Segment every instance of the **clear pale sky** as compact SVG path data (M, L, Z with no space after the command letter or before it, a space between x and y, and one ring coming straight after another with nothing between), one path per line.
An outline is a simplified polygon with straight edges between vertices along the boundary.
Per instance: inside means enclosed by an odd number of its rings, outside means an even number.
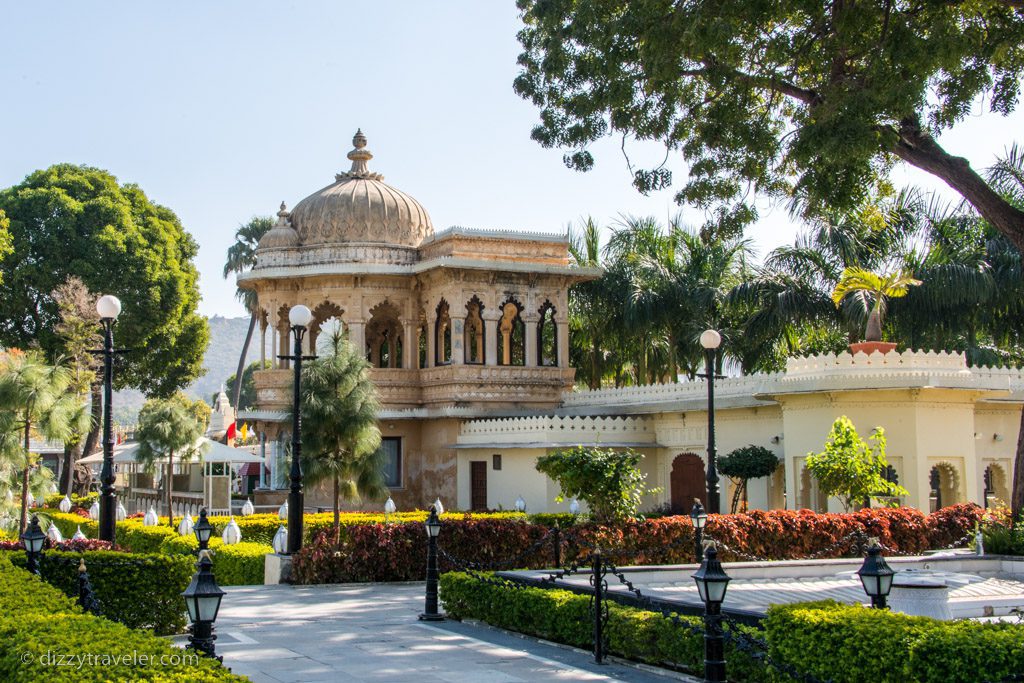
M607 225L620 214L668 216L676 212L671 189L644 198L635 191L616 140L595 147L596 169L583 175L565 168L558 150L545 150L528 138L538 111L513 93L519 20L512 0L421 2L259 2L252 0L209 3L55 2L5 2L3 39L0 43L0 131L0 187L15 184L31 171L64 161L106 168L124 182L138 183L154 201L172 208L199 243L203 314L242 315L232 283L221 279L223 259L238 224L257 214L272 215L283 199L289 206L333 181L334 173L349 167L346 155L357 126L369 136L370 169L383 173L386 181L417 198L427 209L437 230L453 225L560 232L586 214ZM983 113L979 104L974 115L940 139L949 151L966 156L978 169L989 165L1014 139L1024 140L1024 116L1019 111L1008 119ZM761 221L748 232L761 252L791 240L797 230L783 208L764 208ZM897 171L895 179L952 195L941 183L911 169ZM646 147L636 157L641 163L662 158L658 148ZM681 179L684 161L676 155L670 165ZM701 214L683 213L699 224Z

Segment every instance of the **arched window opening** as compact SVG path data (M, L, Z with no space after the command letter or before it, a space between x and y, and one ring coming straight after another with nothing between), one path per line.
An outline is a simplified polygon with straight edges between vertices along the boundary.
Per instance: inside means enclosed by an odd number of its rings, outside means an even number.
M474 296L466 305L467 313L464 328L464 336L465 364L485 364L485 330L482 315L484 307L478 297Z
M555 308L548 300L539 309L540 317L538 322L537 333L538 365L543 366L558 366L558 350L557 327L555 321Z
M449 305L444 298L438 305L436 310L435 333L435 365L446 365L451 363L452 357L452 336L451 321L449 309Z
M370 309L371 317L366 329L366 350L367 358L374 368L402 368L402 357L399 349L401 341L402 327L398 319L398 310L390 303L386 301Z
M308 333L309 341L309 348L315 350L316 355L321 355L330 350L330 339L337 332L345 333L346 329L342 321L344 311L339 305L325 300L316 306L313 310L313 320L309 327Z
M525 364L525 325L521 315L522 307L515 299L511 298L501 305L502 315L498 323L498 364L508 366L521 366Z

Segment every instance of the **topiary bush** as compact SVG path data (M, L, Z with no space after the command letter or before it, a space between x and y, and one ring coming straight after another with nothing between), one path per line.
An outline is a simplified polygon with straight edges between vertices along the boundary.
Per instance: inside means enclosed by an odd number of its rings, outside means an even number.
M770 606L765 624L771 655L794 666L799 670L836 683L861 683L867 679L877 683L935 682L987 680L998 681L1009 674L1024 672L1024 625L948 622L828 601Z
M134 630L105 618L83 613L76 603L54 587L12 564L6 556L0 555L0 679L6 683L34 683L41 681L56 683L106 683L110 681L151 681L165 683L209 683L222 682L243 683L247 678L234 675L210 658L194 656L147 632ZM57 662L69 663L60 667Z
M180 633L186 625L185 604L181 595L194 573L194 559L186 556L171 556L103 551L90 551L85 553L49 551L43 553L40 562L40 572L43 579L74 599L78 596L79 563L84 558L94 592L101 603L103 616L136 629L149 629L160 635ZM25 553L9 553L9 558L15 566L25 567Z
M237 544L230 545L218 544L213 551L212 557L214 565L213 569L218 583L223 586L240 585L263 585L264 581L265 561L265 555L273 552L273 547L260 543L242 542Z

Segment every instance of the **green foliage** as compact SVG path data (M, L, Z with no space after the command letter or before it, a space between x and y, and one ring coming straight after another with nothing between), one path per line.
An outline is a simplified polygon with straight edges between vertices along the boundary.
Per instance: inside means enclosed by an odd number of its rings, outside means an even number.
M241 683L247 679L232 674L214 660L200 657L182 661L183 652L168 641L104 618L82 613L79 607L56 588L12 564L0 555L0 679L10 683L35 683L43 680L58 683L103 683L116 680L193 683L236 682ZM97 658L80 666L55 666L56 661L70 661L90 654ZM113 661L115 656L155 658L149 665L136 665L130 661ZM100 660L107 655L111 661Z
M860 267L847 267L843 272L832 294L833 301L838 309L847 298L858 298L864 300L864 307L871 309L865 334L864 341L882 341L882 323L886 310L888 300L906 296L911 287L920 285L921 281L913 278L908 272L893 272L880 275Z
M87 510L91 507L91 505L99 499L99 492L91 492L83 496L72 494L69 497L72 503L72 507L81 508ZM59 509L59 505L65 495L61 493L53 493L45 496L43 500L43 506L55 510Z
M823 451L817 454L811 453L807 456L806 467L816 480L825 495L838 497L847 511L875 496L892 497L909 495L906 489L887 480L884 476L888 463L885 457L886 440L882 427L876 427L867 443L859 436L852 422L845 416L841 416L834 422Z
M201 373L203 353L209 338L206 320L196 312L199 299L198 274L193 262L199 248L172 211L151 202L140 188L132 184L121 185L108 172L84 166L60 164L30 174L21 184L0 191L0 206L10 218L15 253L0 264L4 282L0 286L0 344L23 348L36 341L48 355L65 351L54 327L59 315L51 293L70 276L78 276L90 292L117 295L124 306L116 324L115 340L121 346L145 351L125 355L115 377L118 387L136 387L151 395L167 396L185 386Z
M560 498L574 497L586 502L594 519L603 522L613 522L635 517L643 495L654 492L645 486L646 477L637 466L644 456L629 449L624 451L594 447L579 446L569 449L561 449L537 459L536 469L559 484L561 491Z
M38 466L38 456L29 452L29 433L36 433L54 441L67 441L85 430L90 422L84 398L73 390L74 374L61 364L49 365L38 351L24 353L8 353L0 364L0 476L4 495L14 487L14 473L20 472L20 530L27 526L27 496L30 488L35 496L42 496L41 485L45 485L47 493L53 477Z
M204 444L199 441L204 434L211 410L203 401L193 401L179 393L169 399L153 399L147 402L140 413L136 438L139 444L136 456L137 462L152 470L158 462L167 461L163 484L166 495L167 510L170 515L173 490L173 467L176 456L179 463L202 457Z
M10 221L7 217L3 209L0 209L0 263L13 252L13 241L9 229L10 225ZM2 271L0 271L0 284L2 284Z
M101 604L103 616L135 629L149 629L160 635L179 633L186 625L184 605L181 595L194 573L194 559L183 555L171 556L98 550L82 553L47 550L43 553L40 565L41 577L73 599L78 597L79 562L84 558L92 586ZM26 558L23 552L9 553L10 559L15 566L24 567Z
M332 333L328 352L303 368L302 389L303 448L304 476L311 486L326 481L332 484L335 515L337 520L341 500L360 501L362 497L383 498L388 494L384 481L380 431L376 423L380 405L376 387L369 377L369 364L363 354L356 350L340 331Z
M214 572L219 584L224 586L237 585L264 585L265 555L275 552L271 545L253 542L243 542L231 545L218 544L211 546L213 551Z
M736 493L732 503L732 513L736 513L741 496L745 504L747 492L748 480L770 476L780 464L779 458L771 451L765 447L754 445L749 445L734 450L718 459L717 464L718 471L723 475L731 478L737 485Z
M625 3L620 0L517 0L524 26L518 36L523 48L514 91L540 108L540 122L531 135L541 146L563 148L567 166L585 172L595 164L588 145L605 137L655 141L685 156L688 177L675 200L707 211L707 227L737 235L756 218L755 195L792 200L808 216L829 208L851 209L884 181L896 157L955 186L1008 236L1024 244L1024 215L993 198L967 164L954 162L934 137L964 118L979 97L995 112L1006 114L1017 106L1023 69L1024 19L1010 2L833 4L829 3ZM655 168L633 169L635 187L644 193L666 187L673 179L664 162Z
M261 365L261 361L255 361L247 365L242 375L242 384L240 388L236 386L237 380L236 374L230 375L226 381L226 390L229 396L233 396L238 395L237 408L250 408L256 406L256 390L254 380L254 372L272 368L273 364L270 360L264 360Z
M980 672L988 680L998 681L1009 674L1024 671L1024 626L970 622L947 622L826 601L825 602L770 606L765 625L772 656L792 665L799 670L836 683L862 683L866 671L871 673L871 680L881 683L903 683L908 680L923 683L977 680Z
M590 597L562 590L531 588L513 589L485 583L464 573L449 572L441 575L440 596L447 614L456 619L474 618L492 625L580 648L590 649L593 641L593 618L590 614ZM689 628L700 624L701 618L693 616L677 616L682 625L677 625L661 614L622 606L611 602L606 630L611 654L662 666L669 664L699 675L703 670L703 636ZM773 680L766 668L727 642L726 659L731 680L755 682ZM750 634L755 629L741 627Z

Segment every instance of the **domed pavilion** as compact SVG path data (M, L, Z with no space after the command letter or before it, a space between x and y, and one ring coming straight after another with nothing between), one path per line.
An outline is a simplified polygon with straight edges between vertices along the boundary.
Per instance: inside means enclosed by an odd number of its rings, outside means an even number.
M341 328L372 364L371 374L383 402L380 425L388 458L388 483L400 508L427 505L438 496L454 502L457 481L480 478L476 471L457 472L455 442L463 419L524 414L557 408L575 375L568 361L568 289L572 283L599 276L599 270L570 267L567 235L450 228L436 233L428 212L416 199L384 182L384 177L369 168L373 157L364 134L358 130L349 153L350 170L336 174L332 183L299 201L289 213L283 203L274 226L257 245L255 268L239 277L239 285L256 292L260 307L261 357L274 365L254 375L258 399L256 410L240 412L265 436L272 488L284 489L288 472L283 448L290 440L292 370L277 356L290 354L289 309L296 304L306 304L315 315L304 342L312 355L330 330ZM329 505L330 495L308 489L307 505Z

